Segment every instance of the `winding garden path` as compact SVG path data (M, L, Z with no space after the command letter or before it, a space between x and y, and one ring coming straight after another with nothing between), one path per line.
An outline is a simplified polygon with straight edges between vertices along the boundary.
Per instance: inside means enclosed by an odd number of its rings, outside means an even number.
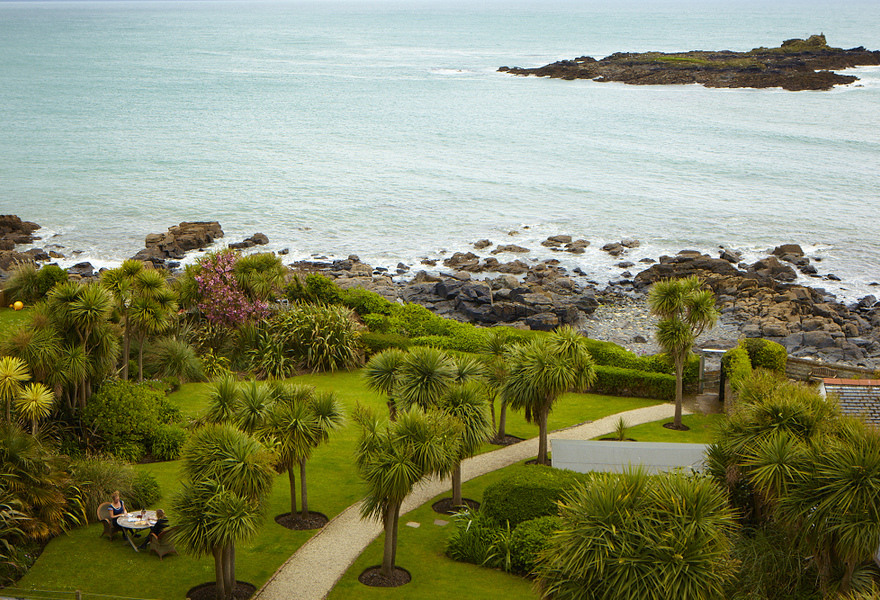
M363 551L382 531L381 523L374 520L360 520L360 503L356 503L333 518L323 529L310 539L278 569L271 579L253 596L253 600L287 600L294 597L300 600L323 600L338 581ZM612 432L621 416L631 426L673 417L675 405L667 403L616 414L588 423L552 432L549 439L589 439ZM537 455L538 441L536 437L519 443L473 457L462 463L462 482L466 481ZM418 487L403 504L401 515L411 511L450 488L449 479L440 480L435 478Z

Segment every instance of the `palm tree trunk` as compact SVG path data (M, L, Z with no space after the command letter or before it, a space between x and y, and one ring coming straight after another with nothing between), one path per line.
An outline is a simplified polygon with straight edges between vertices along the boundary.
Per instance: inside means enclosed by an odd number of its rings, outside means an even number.
M216 600L226 600L227 595L225 585L226 581L224 571L223 548L218 546L211 549L215 562L215 596Z
M499 421L497 433L497 438L500 443L506 438L506 424L507 404L507 400L502 400L499 413Z
M387 404L389 411L389 418L392 422L396 421L397 411L396 402L393 397L389 396Z
M384 531L385 535L383 550L383 560L380 572L384 577L391 579L395 566L394 564L396 551L396 523L399 507L399 503L389 503L385 510L383 518Z
M452 473L452 486L453 506L457 507L462 505L462 493L461 489L462 485L461 476L461 463L459 462L455 467Z
M498 430L496 426L495 398L492 395L490 402L489 401L491 415L492 429L495 433L495 438L497 439Z
M674 422L673 427L676 429L682 429L682 410L683 388L683 380L684 356L677 356L675 360L676 382L676 388Z
M139 340L138 368L139 372L139 382L143 383L143 344L145 336L141 336Z
M292 518L296 514L297 510L296 495L296 487L295 483L296 477L292 464L288 469L289 482L290 486L291 509L290 513Z
M547 403L541 407L539 414L539 446L537 460L537 464L544 465L548 465L547 455L548 451L547 428L547 422L549 410L549 403Z
M302 511L301 513L303 518L308 518L308 503L306 477L306 461L304 459L300 461L300 477L301 499Z
M127 380L129 379L129 365L130 343L130 320L127 308L125 311L124 328L124 336L122 357L123 361L122 372L122 379Z
M234 591L236 585L235 550L234 543L230 542L224 550L224 559L225 565L224 567L226 579L225 586L228 600L232 600Z

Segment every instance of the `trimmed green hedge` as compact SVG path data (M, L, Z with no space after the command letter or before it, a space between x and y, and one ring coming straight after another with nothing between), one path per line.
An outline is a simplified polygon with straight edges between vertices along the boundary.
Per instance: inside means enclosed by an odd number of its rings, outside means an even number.
M738 346L729 350L723 355L722 362L725 374L731 385L735 389L744 381L750 377L753 369L747 352L744 347Z
M526 521L546 516L554 516L558 514L557 502L561 499L564 492L574 486L577 481L589 481L589 475L566 471L535 465L517 467L509 478L486 487L481 506L481 513L500 524L508 522L512 529Z
M619 396L627 396L653 398L664 400L672 400L675 396L675 376L663 373L647 372L632 369L595 365L596 380L590 390L596 393Z
M510 541L511 567L511 572L527 575L534 571L539 553L548 547L550 537L562 528L562 520L557 516L546 516L520 523L512 533Z
M751 364L752 368L761 368L782 374L785 370L787 362L787 351L783 346L775 342L761 338L742 338L738 345L747 351Z
M390 348L397 348L405 350L411 346L413 341L399 334L387 333L367 332L361 334L359 339L365 350L367 355L371 356Z

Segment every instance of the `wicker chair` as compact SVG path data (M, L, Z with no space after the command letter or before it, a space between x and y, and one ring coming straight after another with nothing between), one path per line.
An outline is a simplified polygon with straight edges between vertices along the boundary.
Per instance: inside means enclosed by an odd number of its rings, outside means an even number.
M116 533L120 531L118 527L114 527L114 524L111 519L112 511L110 502L104 502L97 507L97 518L103 525L103 531L100 536L106 535L112 541Z
M156 553L161 560L164 555L172 553L177 554L177 553L174 543L174 534L175 528L173 527L160 532L158 536L154 533L150 533L149 538L149 544L150 550Z

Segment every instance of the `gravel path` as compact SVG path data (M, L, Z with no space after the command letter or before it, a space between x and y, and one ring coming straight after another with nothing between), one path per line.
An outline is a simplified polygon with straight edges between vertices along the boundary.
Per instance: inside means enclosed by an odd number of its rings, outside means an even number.
M363 551L382 531L381 523L373 520L361 520L358 502L340 513L296 552L254 596L254 600L322 600ZM589 439L612 432L619 418L623 417L630 426L670 418L674 415L674 404L667 403L612 415L593 422L550 433L550 439ZM468 459L462 465L462 478L466 481L537 455L538 441L537 437ZM401 514L409 512L450 488L450 481L433 479L420 486L405 501Z

